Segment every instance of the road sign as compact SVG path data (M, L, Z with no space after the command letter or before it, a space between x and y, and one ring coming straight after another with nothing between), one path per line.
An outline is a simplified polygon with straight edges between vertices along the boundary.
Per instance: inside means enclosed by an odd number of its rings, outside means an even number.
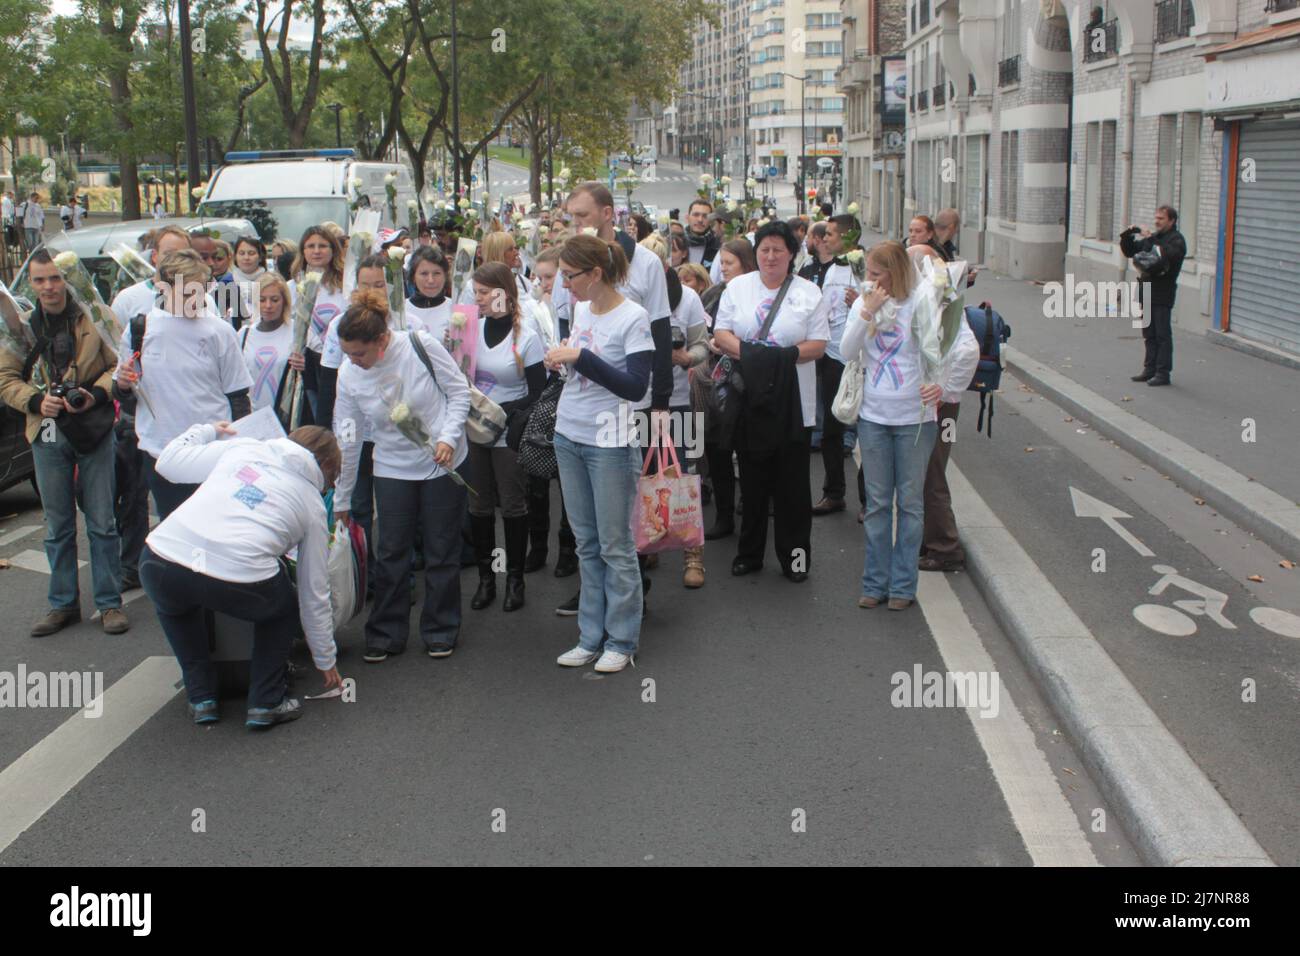
M768 175L772 177L779 175L779 167L775 166L769 166L768 169Z
M817 166L822 169L829 169L833 167L834 163L832 159L822 156L817 161Z

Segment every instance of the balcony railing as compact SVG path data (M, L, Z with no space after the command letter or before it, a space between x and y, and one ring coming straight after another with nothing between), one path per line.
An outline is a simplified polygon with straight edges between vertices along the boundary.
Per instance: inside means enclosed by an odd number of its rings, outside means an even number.
M946 83L936 85L933 89L933 105L937 108L944 106L946 101Z
M998 67L998 87L1005 87L1019 82L1020 76L1020 56L1016 55L1000 61Z
M1194 24L1194 8L1192 0L1159 0L1156 6L1156 32L1155 39L1158 44L1189 36L1191 28Z
M1296 9L1300 6L1300 0L1269 0L1266 8L1266 12L1271 13L1284 12Z
M925 111L929 109L929 90L920 90L917 94L917 111Z
M1090 24L1085 27L1083 39L1083 58L1085 62L1092 62L1104 60L1116 55L1118 47L1118 22L1117 17L1105 22ZM1104 39L1099 42L1098 37L1099 32Z

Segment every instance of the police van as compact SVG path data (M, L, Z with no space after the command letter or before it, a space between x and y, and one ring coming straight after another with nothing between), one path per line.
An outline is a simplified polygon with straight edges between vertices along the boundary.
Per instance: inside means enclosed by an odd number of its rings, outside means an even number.
M283 237L297 242L307 227L329 220L347 229L355 208L379 209L382 227L395 228L409 226L408 202L417 198L410 170L404 164L356 160L353 149L330 149L227 152L224 164L213 173L197 210L200 216L247 219L253 223L266 246ZM394 175L395 200L390 206L385 180Z

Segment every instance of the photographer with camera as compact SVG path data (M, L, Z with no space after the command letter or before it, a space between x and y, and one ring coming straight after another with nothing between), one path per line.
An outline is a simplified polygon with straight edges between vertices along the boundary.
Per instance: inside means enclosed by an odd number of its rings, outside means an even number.
M120 589L119 539L115 524L114 426L115 410L109 392L117 355L93 323L89 310L103 305L84 306L70 294L61 272L46 249L38 249L29 260L28 277L38 302L25 318L35 343L25 361L10 351L0 350L0 400L26 414L26 437L30 443L47 529L45 548L51 571L48 593L50 609L30 630L33 637L47 636L81 620L77 569L76 508L79 503L86 520L95 603L102 616L102 628L109 634L121 634L130 627L122 608Z
M1185 239L1177 228L1178 212L1168 204L1156 208L1154 221L1155 231L1132 225L1120 234L1121 253L1132 260L1139 273L1140 285L1139 301L1143 303L1146 322L1143 327L1145 358L1142 372L1132 377L1132 381L1145 382L1150 386L1163 386L1171 384L1172 360L1172 310L1175 301L1178 277L1187 251Z

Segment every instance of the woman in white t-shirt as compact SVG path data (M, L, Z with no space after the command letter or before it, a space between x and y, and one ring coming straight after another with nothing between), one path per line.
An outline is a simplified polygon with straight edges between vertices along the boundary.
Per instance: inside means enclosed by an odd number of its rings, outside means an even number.
M405 316L408 329L427 331L438 342L443 343L452 313L452 303L448 297L450 266L445 256L437 246L422 245L412 252L406 267L406 274L409 285L416 291L405 301Z
M579 644L558 658L559 665L577 667L595 661L599 672L622 671L638 648L644 593L630 524L641 459L627 427L627 404L641 400L649 384L655 347L647 311L617 291L627 278L629 263L618 243L583 234L569 239L562 248L560 269L573 305L567 342L548 351L545 364L552 369L567 367L567 379L558 405L554 441L564 501L576 539L582 582L578 610Z
M714 330L715 345L724 355L742 365L746 397L773 389L788 389L760 405L746 399L735 434L744 507L737 555L732 565L732 575L743 575L762 569L767 535L769 500L773 501L775 554L787 579L797 583L806 580L811 554L811 495L809 481L810 438L816 415L815 363L824 353L829 334L828 306L816 284L793 274L793 261L799 245L786 223L778 220L761 227L756 235L757 271L743 274L728 281L720 299ZM759 336L773 309L776 315L765 335Z
M479 340L476 353L474 385L507 413L508 423L525 414L540 394L546 381L542 340L523 322L523 311L513 273L501 262L491 262L476 269L471 278L479 311ZM507 580L503 611L514 611L524 605L524 564L528 540L527 477L517 462L517 450L509 448L505 432L492 447L470 442L468 461L470 485L476 493L469 501L471 529L481 582L470 604L477 611L495 602L496 591L493 555L496 546L494 510L499 506L504 524Z
M144 453L144 471L160 519L166 517L190 496L198 486L172 483L158 474L154 465L168 443L195 424L239 419L251 411L249 393L252 383L231 325L208 310L206 299L211 272L196 251L184 249L168 253L159 260L154 281L164 306L147 312L142 343L134 343L130 323L124 330L119 350L120 363L114 375L116 399L134 391L137 397L136 428L140 450Z
M351 277L346 275L344 252L339 241L329 229L318 225L309 227L304 232L290 272L294 280L299 282L307 272L319 272L321 278L313 308L307 336L303 382L303 388L313 423L317 422L319 390L319 369L325 334L331 322L346 310L352 285Z
M292 326L287 320L290 297L287 284L278 274L264 272L256 281L260 319L257 324L245 326L238 334L242 354L253 383L250 395L253 411L267 406L278 407L288 368L302 369L302 358L291 359L292 347Z
M860 608L874 608L888 600L890 610L902 610L914 604L918 574L918 557L924 529L924 486L927 467L936 438L936 407L946 388L964 388L964 384L922 384L921 357L910 326L920 293L919 280L907 251L897 242L887 241L873 246L866 256L866 284L847 321L840 348L846 361L859 360L865 374L858 432L866 494L864 527L866 550ZM954 363L949 374L956 378L964 367L969 382L969 363ZM893 532L895 499L897 503L897 532Z
M345 504L351 500L357 475L360 439L367 427L374 440L374 483L378 520L375 550L375 599L365 627L367 662L376 663L406 648L410 624L409 572L416 527L421 528L425 588L419 628L428 655L437 658L449 656L458 642L461 620L459 572L466 493L452 473L466 457L465 424L469 409L469 384L448 351L427 332L389 329L387 297L377 290L360 290L337 330L347 360L339 371L335 421L343 462L335 493L336 518L346 523L353 519ZM425 433L417 442L393 421L394 412L411 428L418 422Z

